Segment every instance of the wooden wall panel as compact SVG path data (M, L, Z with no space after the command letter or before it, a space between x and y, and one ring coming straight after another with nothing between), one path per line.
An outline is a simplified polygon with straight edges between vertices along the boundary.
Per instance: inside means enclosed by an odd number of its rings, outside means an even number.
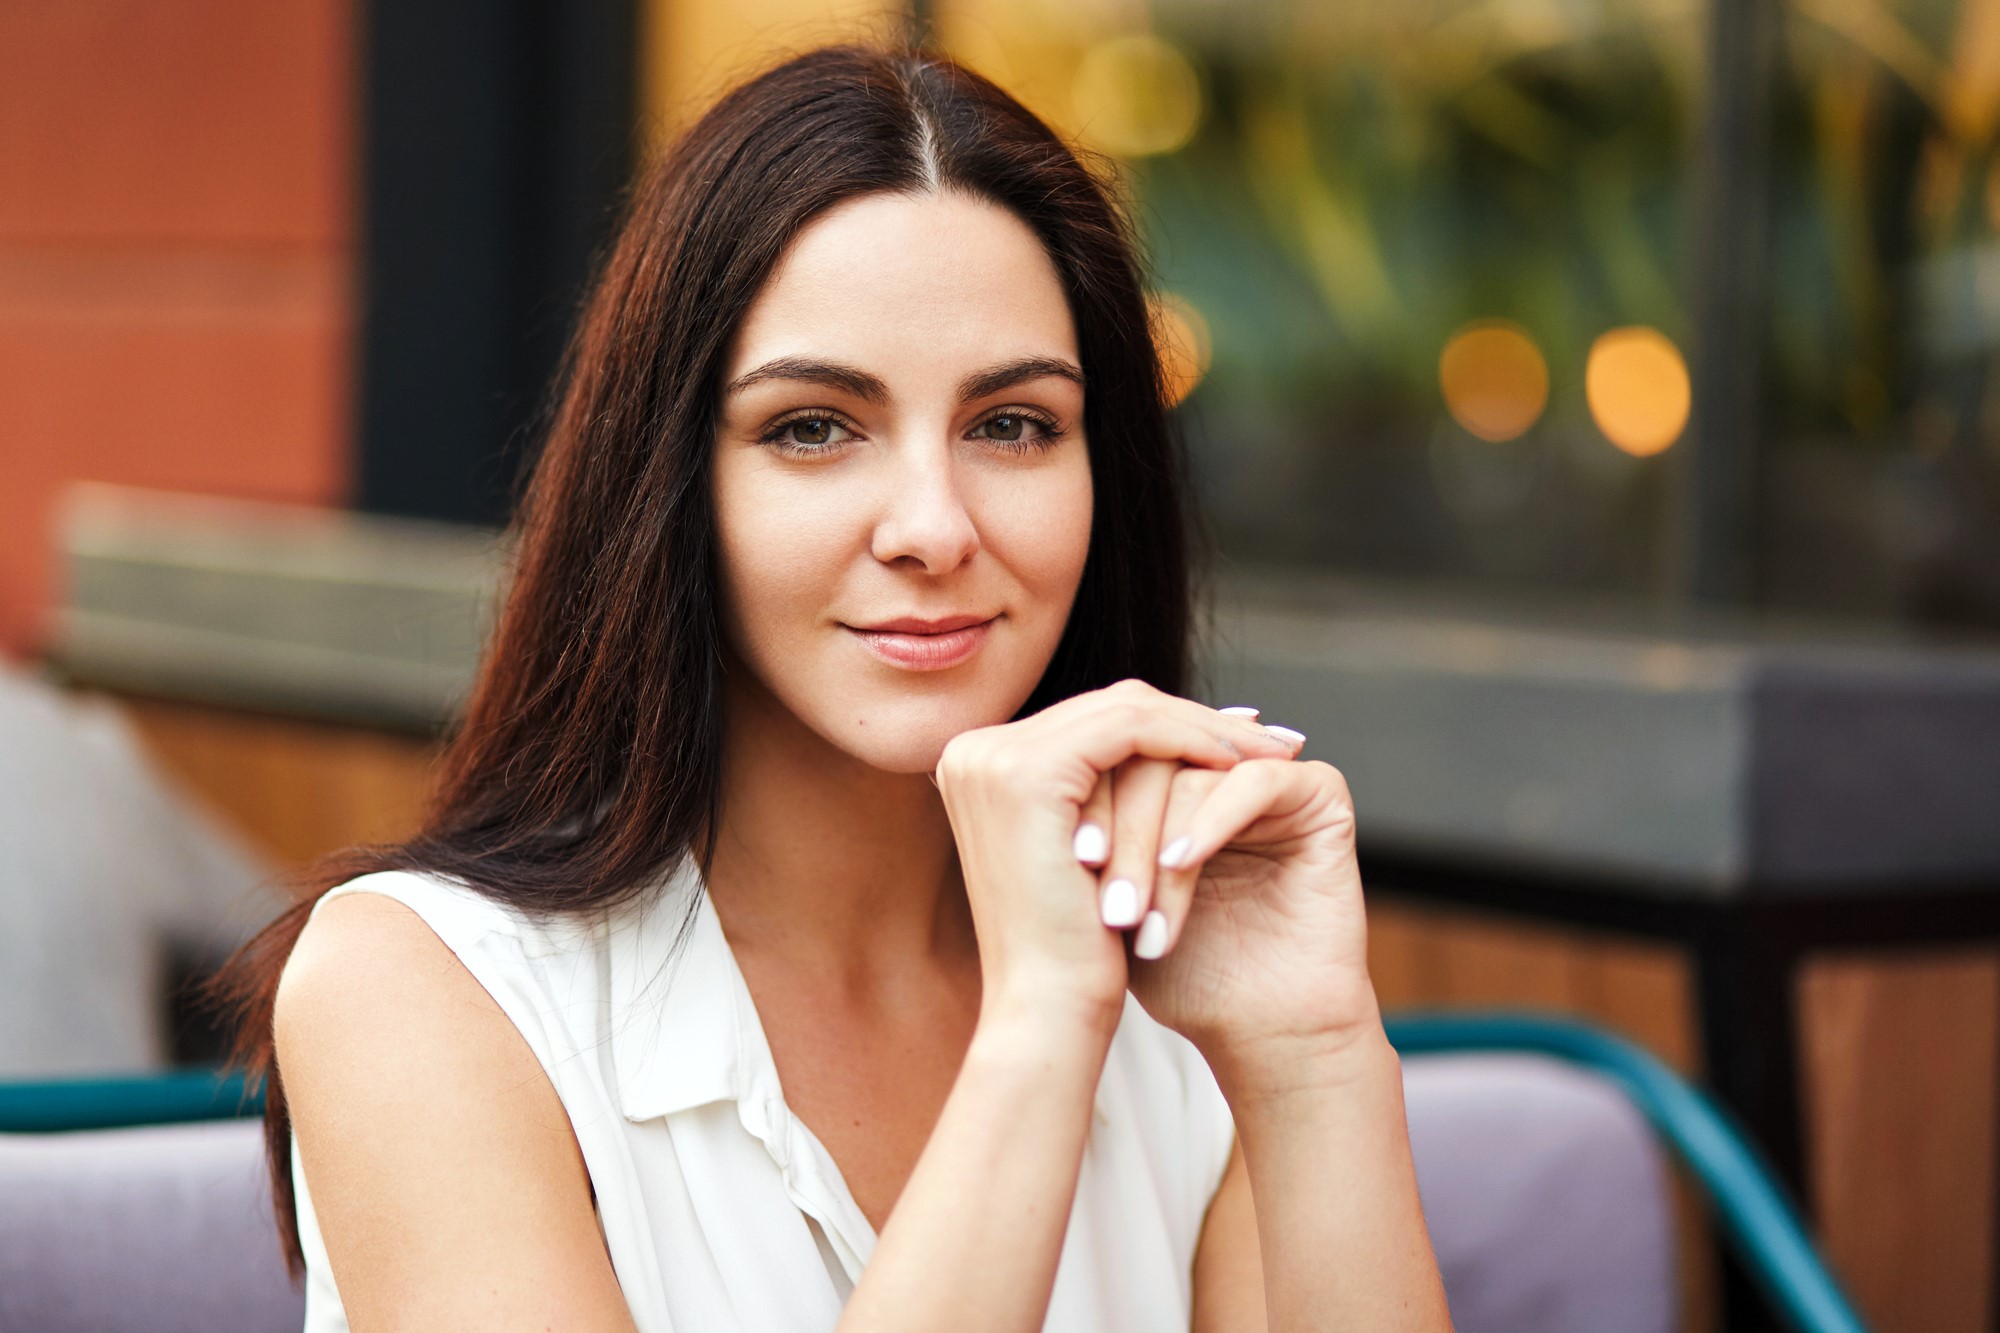
M437 750L435 742L399 735L190 705L123 699L119 702L163 771L180 780L193 796L281 867L293 868L345 845L402 838L417 827Z
M1692 978L1686 958L1677 947L1634 940L1625 936L1441 907L1419 906L1377 896L1369 900L1370 964L1379 996L1386 1008L1502 1005L1542 1009L1588 1019L1636 1041L1685 1074L1699 1071Z
M1981 1333L1992 1326L1994 1308L1996 1091L2000 1091L2000 953L1979 950L1821 957L1808 964L1800 983L1801 1043L1810 1166L1825 1249L1871 1327L1882 1333Z
M1801 1078L1816 1231L1831 1264L1871 1324L1884 1333L1971 1333L1991 1327L1996 1307L1996 1125L2000 1125L2000 952L1984 949L1816 957L1803 969L1799 991ZM1630 1037L1678 1069L1698 1077L1701 1069L1691 971L1679 950L1600 933L1378 899L1370 903L1371 963L1385 1007L1498 1004L1531 1006L1590 1019ZM1712 1241L1698 1191L1679 1181L1685 1330L1715 1328L1717 1313Z

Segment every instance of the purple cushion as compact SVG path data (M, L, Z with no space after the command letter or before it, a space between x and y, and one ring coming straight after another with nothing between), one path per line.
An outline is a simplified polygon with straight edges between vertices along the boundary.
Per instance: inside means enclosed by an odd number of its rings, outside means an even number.
M1664 1159L1642 1118L1609 1081L1537 1055L1418 1056L1405 1062L1406 1097L1420 1188L1458 1333L1666 1333L1677 1324L1672 1205ZM289 1333L303 1325L303 1299L284 1271L271 1218L257 1122L235 1122L56 1135L0 1135L0 1333Z
M285 1272L270 1209L259 1121L240 1121L47 1135L0 1135L0 1333L294 1333L303 1326L303 1297Z
M1458 1333L1667 1333L1678 1325L1674 1216L1665 1157L1645 1121L1613 1083L1566 1063L1535 1055L1472 1054L1410 1058L1405 1063L1406 1102L1421 1195Z

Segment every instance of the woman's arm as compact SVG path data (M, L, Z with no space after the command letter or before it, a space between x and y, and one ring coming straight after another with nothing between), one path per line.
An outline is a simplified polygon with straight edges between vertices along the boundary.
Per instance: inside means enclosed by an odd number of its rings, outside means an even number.
M1238 1139L1204 1220L1193 1265L1193 1306L1192 1333L1260 1333L1267 1328L1266 1306L1257 1225L1246 1162Z
M1397 1055L1377 1033L1351 1051L1298 1064L1293 1078L1255 1089L1239 1076L1228 1094L1241 1137L1205 1221L1194 1267L1194 1333L1250 1333L1328 1328L1443 1329L1450 1323L1417 1196Z
M953 1330L957 1333L1040 1329L1045 1317L1088 1132L1094 1095L1116 1018L1043 1004L1002 1002L986 1006L953 1089L839 1324L842 1333Z
M1044 1321L1076 1186L1099 1075L1126 998L1128 973L1123 938L1101 922L1095 876L1080 864L1074 847L1080 808L1104 774L1135 754L1228 768L1248 753L1290 756L1293 746L1244 722L1130 681L1070 698L1021 721L963 732L946 746L935 775L951 822L978 940L982 987L981 1016L957 1082L843 1315L841 1333L951 1329L955 1333L1034 1333Z
M1240 1267L1218 1260L1222 1302L1235 1306L1228 1319L1207 1326L1291 1333L1338 1328L1449 1330L1450 1318L1421 1209L1408 1135L1399 1059L1378 1024L1344 1044L1273 1052L1253 1066L1217 1071L1241 1136L1242 1195L1222 1218L1222 1234L1210 1234L1225 1203L1220 1190L1201 1248L1217 1243L1225 1257L1255 1251L1263 1289L1256 1307L1239 1304L1229 1296L1248 1287ZM1203 1305L1201 1260L1197 1260L1197 1310Z
M530 1048L493 998L414 912L381 894L352 894L324 904L301 937L280 983L274 1020L278 1061L314 1209L350 1325L356 1330L554 1328L626 1333L634 1327L595 1221L586 1169L561 1102Z
M1150 899L1166 920L1151 961L1134 964L1133 989L1155 1018L1185 1034L1206 1058L1231 1109L1245 1164L1239 1182L1220 1188L1201 1246L1217 1250L1196 1265L1223 1284L1221 1294L1197 1293L1209 1327L1263 1327L1284 1332L1344 1327L1436 1333L1450 1328L1449 1314L1424 1222L1408 1140L1399 1063L1387 1040L1366 962L1365 910L1354 850L1354 808L1343 776L1323 762L1249 760L1221 774L1180 767L1171 776L1162 818L1157 795L1138 823L1161 828ZM1257 1249L1264 1308L1248 1300L1247 1252Z

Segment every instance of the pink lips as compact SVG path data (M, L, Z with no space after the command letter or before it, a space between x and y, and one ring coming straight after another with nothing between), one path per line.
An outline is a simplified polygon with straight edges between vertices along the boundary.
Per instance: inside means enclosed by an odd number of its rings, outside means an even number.
M866 627L846 626L878 657L889 664L907 670L928 671L943 670L964 663L976 653L998 615L987 616L961 615L930 621L908 616Z

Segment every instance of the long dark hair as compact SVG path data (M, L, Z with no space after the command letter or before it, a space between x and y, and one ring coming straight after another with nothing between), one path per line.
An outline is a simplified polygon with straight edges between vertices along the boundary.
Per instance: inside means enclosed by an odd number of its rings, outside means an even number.
M302 1269L289 1167L290 1123L270 1028L277 981L315 901L332 886L372 870L412 869L455 877L496 901L529 913L588 912L632 898L692 851L706 872L713 853L720 790L721 666L710 464L723 359L738 324L789 242L824 209L867 192L957 189L1012 210L1041 238L1067 292L1086 382L1084 419L1096 500L1086 565L1065 633L1023 713L1130 675L1183 694L1189 667L1191 514L1129 215L1108 172L1095 171L1017 101L978 74L930 53L835 45L792 58L728 92L636 182L567 352L547 436L516 513L510 587L420 831L405 843L340 852L305 875L298 900L231 961L216 990L239 1020L238 1058L265 1086L267 1152L281 1232L294 1273Z

